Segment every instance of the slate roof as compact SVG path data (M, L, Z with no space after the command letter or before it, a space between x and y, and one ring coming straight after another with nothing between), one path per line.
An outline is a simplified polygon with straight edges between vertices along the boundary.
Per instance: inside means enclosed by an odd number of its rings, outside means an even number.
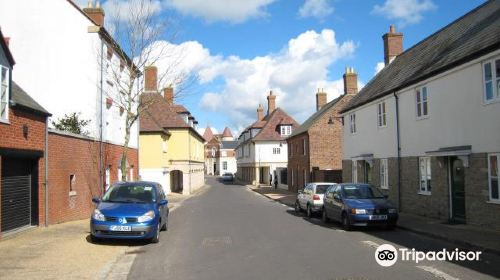
M406 87L460 65L500 48L500 1L494 0L486 2L415 45L398 56L372 79L360 92L347 103L341 113L345 112Z
M221 149L234 149L232 150L236 149L237 145L238 145L238 141L221 141L222 147L221 145Z
M13 107L19 107L44 116L51 116L51 114L38 103L30 96L16 83L12 80L11 97L11 102Z
M296 121L280 108L278 106L271 114L266 116L263 121L260 122L264 124L259 133L254 137L250 140L259 141L276 141L285 140L285 137L281 136L281 134L278 126L283 123L291 124L293 131L300 126Z
M308 131L310 127L314 124L316 120L320 118L331 108L337 104L345 95L341 95L326 104L307 119L300 127L293 131L293 133L287 138L291 138L298 135Z

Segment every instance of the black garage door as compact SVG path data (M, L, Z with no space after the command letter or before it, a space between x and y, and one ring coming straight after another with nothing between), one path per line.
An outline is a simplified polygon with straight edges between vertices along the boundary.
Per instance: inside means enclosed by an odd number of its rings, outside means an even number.
M32 191L37 185L32 183L35 177L32 171L34 166L33 161L29 159L2 158L1 199L1 231L3 232L34 224L36 223L33 218L35 213L37 213L37 209L33 209L33 206L37 206L37 203L34 203L37 191L34 196Z

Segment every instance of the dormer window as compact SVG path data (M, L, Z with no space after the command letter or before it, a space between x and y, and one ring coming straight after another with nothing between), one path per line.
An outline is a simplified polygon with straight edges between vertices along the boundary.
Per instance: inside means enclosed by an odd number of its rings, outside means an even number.
M280 128L281 136L286 136L291 135L292 130L292 126L290 125L281 125Z

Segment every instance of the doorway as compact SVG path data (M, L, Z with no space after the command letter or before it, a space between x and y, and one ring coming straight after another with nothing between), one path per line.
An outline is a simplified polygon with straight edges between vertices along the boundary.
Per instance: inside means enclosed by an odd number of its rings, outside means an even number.
M170 172L170 184L171 192L179 193L183 193L183 172L179 170L174 170Z
M452 222L461 223L465 223L466 218L465 213L465 175L463 161L457 157L450 157L450 171L450 192L451 214L451 218Z

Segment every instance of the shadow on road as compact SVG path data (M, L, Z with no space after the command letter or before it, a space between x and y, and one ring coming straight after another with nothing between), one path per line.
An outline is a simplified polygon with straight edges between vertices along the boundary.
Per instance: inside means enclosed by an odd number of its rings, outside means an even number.
M150 244L151 243L147 240L142 240L136 239L138 240L130 239L131 240L123 239L101 239L97 242L92 242L90 234L89 233L86 237L86 241L89 243L98 245L109 246L122 246L135 247L142 246Z
M481 251L474 248L468 248L460 246L444 241L435 239L414 233L401 229L388 230L382 227L377 227L358 227L353 229L353 231L359 231L385 241L388 243L396 244L400 247L426 252L437 252L445 249L449 252L453 251L458 248L461 251ZM494 254L482 253L480 257L480 261L447 261L447 262L494 277L500 278L500 256ZM286 212L291 215L301 218L305 221L315 225L330 229L339 230L343 230L342 223L335 221L331 221L325 224L321 219L321 214L316 214L311 218L306 217L304 212L297 213L295 210L288 209ZM346 232L347 235L352 232Z

